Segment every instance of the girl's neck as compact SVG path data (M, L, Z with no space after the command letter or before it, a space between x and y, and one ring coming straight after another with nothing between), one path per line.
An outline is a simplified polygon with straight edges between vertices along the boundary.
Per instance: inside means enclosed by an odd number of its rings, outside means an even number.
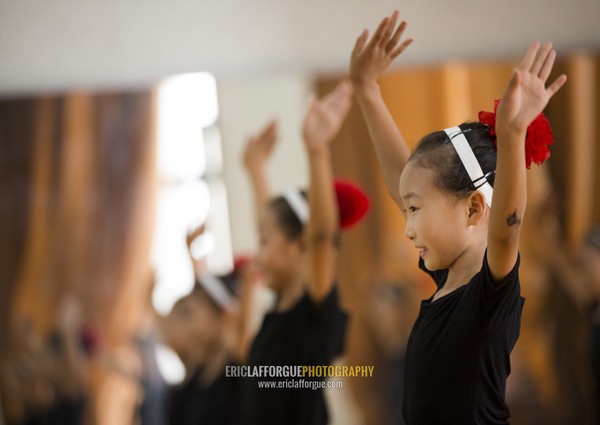
M472 277L480 271L482 265L486 247L486 240L479 241L465 250L450 267L448 272L448 276L444 285L444 289L454 289L459 287L468 283Z
M283 312L291 309L296 303L303 295L305 290L302 277L298 277L288 282L284 287L279 293L276 307L276 311Z

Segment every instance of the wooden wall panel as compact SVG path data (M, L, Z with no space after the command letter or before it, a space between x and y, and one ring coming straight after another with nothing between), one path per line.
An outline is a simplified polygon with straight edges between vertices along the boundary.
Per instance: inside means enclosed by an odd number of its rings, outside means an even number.
M596 60L592 55L579 54L568 59L567 66L568 84L565 88L567 92L569 104L567 120L570 124L569 154L569 185L566 192L565 200L568 207L566 214L567 243L572 251L576 250L583 240L590 226L592 217L594 201L594 162L597 139L596 127L597 117L596 109L598 100L595 96L596 90Z
M595 125L594 133L595 155L595 160L594 164L595 176L593 188L594 194L594 212L592 218L595 224L600 224L600 57L596 57L595 62L596 71L595 80L595 97L596 101L595 108L595 115L593 118Z
M130 425L139 395L137 382L115 367L124 357L123 370L135 363L133 337L146 302L155 199L154 94L150 92L101 94L79 92L63 96L48 97L24 101L12 100L0 105L0 137L5 136L0 157L19 166L2 168L6 173L0 177L22 202L1 209L12 216L1 222L11 224L15 230L3 234L0 258L13 258L17 268L1 286L15 322L30 321L41 336L45 336L54 328L59 311L67 297L78 300L82 307L84 323L98 335L99 351L89 365L90 418L93 424ZM12 118L13 128L3 127L7 118ZM13 149L23 143L24 151ZM10 242L19 249L15 250L5 242Z
M33 162L31 185L22 189L25 195L31 198L31 207L26 235L24 237L25 247L19 272L15 280L16 292L11 308L16 320L31 320L35 328L45 335L53 324L53 314L55 310L55 297L53 271L51 267L57 253L51 241L56 237L54 225L57 206L56 193L53 189L57 173L57 146L62 134L62 102L55 98L48 97L35 101L36 107L35 120L33 126L35 133L32 139L33 145L29 153Z
M0 101L0 258L0 362L2 362L8 349L9 321L10 304L16 288L15 281L20 269L25 242L32 201L28 195L27 190L31 183L31 172L34 165L30 154L34 143L35 102L31 99L15 100L8 99Z

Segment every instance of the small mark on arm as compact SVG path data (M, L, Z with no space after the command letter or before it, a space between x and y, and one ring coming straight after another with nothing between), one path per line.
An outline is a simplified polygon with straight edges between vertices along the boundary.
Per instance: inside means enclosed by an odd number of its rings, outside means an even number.
M520 225L522 222L521 218L518 217L516 209L515 209L512 214L510 214L507 218L507 223L509 227L511 227L515 225Z

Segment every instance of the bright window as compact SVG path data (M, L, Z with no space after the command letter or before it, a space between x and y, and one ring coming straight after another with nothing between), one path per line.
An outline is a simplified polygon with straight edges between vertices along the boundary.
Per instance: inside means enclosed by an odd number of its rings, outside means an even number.
M215 124L218 114L216 83L214 77L208 73L190 73L167 78L158 87L157 163L160 185L157 202L155 233L152 255L152 260L156 276L156 285L152 297L155 308L160 314L167 314L178 299L190 292L194 283L193 269L186 247L186 235L202 224L206 224L205 234L192 245L193 254L206 257L209 272L217 274L224 273L232 268L232 251L226 188L221 178L222 158L220 134ZM162 349L158 352L162 371L167 381L174 382L182 378L181 369L173 365L174 359Z

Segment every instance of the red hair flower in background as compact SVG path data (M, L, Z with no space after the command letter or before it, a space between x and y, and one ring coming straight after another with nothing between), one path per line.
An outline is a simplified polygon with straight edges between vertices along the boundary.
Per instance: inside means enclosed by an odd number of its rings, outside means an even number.
M529 170L532 162L540 165L550 157L549 146L554 143L552 132L548 119L542 112L530 125L527 130L525 145L526 166ZM495 100L494 112L479 111L479 121L489 127L489 131L496 144L496 133L495 129L496 121L496 114L500 99Z
M362 220L368 211L370 204L370 200L362 189L352 182L347 181L335 180L335 191L339 212L340 228L345 229L350 228Z

